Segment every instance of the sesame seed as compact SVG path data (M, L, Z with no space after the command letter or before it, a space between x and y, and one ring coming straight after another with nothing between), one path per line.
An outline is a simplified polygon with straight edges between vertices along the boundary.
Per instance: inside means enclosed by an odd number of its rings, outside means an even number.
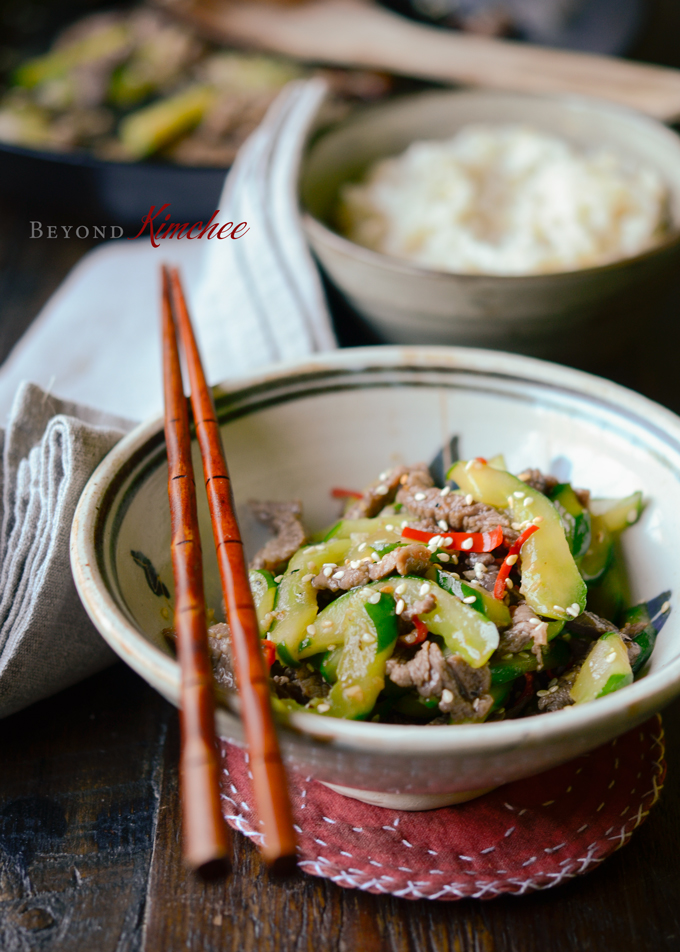
M516 531L521 530L523 524L522 523L512 522L511 524L511 528Z
M330 651L335 651L337 647L335 644L329 644L327 647L327 651L332 652Z
M280 583L282 581L283 577L283 575L277 575L274 580L276 583Z
M426 494L421 492L415 494L414 499L417 501L421 501L425 500L426 496Z
M668 612L670 609L670 601L665 601L662 605L660 611L660 612L664 614Z
M339 580L343 578L345 574L344 570L339 570L332 575L332 578L335 579Z
M507 497L508 506L512 507L514 502L513 496L512 495Z
M463 603L468 604L472 604L477 601L477 596L473 595L465 597L466 598L462 599Z
M548 687L548 693L554 693L559 690L559 685L555 684Z
M517 554L513 554L508 556L507 556L505 561L508 566L513 566L517 563L518 559L518 555Z
M406 583L401 582L395 589L395 594L399 595L403 594L406 590Z
M549 683L549 688L552 687L558 683L558 679L557 678L553 678Z
M471 494L467 494L465 497L465 501L466 505L471 506L474 502L474 498Z
M461 549L464 550L470 550L473 546L473 539L471 538L466 538L461 544Z
M608 664L616 660L616 653L617 652L613 651L606 656L605 660Z
M361 564L361 560L354 560L349 563L351 569L357 569L360 565Z
M358 548L358 552L361 552L366 548L367 542L366 543L365 541L361 543Z
M386 470L379 474L379 477L378 477L380 481L384 481L388 476L390 471Z
M529 619L529 624L534 625L538 625L542 624L542 622L540 618L536 617Z
M430 583L426 582L421 585L419 592L419 596L423 596L429 593L431 588Z
M309 635L315 635L316 633L316 628L314 624L309 624L311 625L307 626L306 631Z
M507 653L503 655L502 656L502 660L509 660L514 657L512 653Z
M367 631L362 636L362 642L366 644L371 644L375 641L375 637L372 633Z
M549 692L546 690L538 690L536 693L538 697L543 697L547 696Z
M309 582L315 577L313 573L309 573L302 577L301 581L307 583L305 582Z
M533 497L527 496L523 499L523 504L526 506L530 506L532 505L534 501Z
M627 521L630 525L636 521L638 514L637 509L632 509L628 511L626 518Z
M562 607L560 606L555 604L554 606L553 604L553 610L556 612L564 614L567 611Z
M454 697L453 693L448 689L443 689L441 697L441 701L445 703L450 703L453 701Z
M322 703L317 706L316 711L319 713L325 713L330 710L330 705L326 703Z
M380 561L380 557L377 552L372 552L371 555L371 560L376 563Z
M395 612L397 615L401 615L405 608L405 603L403 599L399 598L396 605Z
M439 546L443 541L441 535L435 535L428 541L428 546L434 546L435 548Z
M571 608L579 614L581 613L581 609L579 603L572 603Z
M417 634L414 630L413 632L403 636L401 640L407 644L412 644L416 641Z
M482 576L486 574L487 570L485 565L481 562L477 562L474 567L474 571L477 578L481 578Z
M333 566L328 565L323 568L323 572L324 576L328 578L332 575L333 571Z
M442 519L443 520L439 520L437 524L439 528L443 530L443 531L447 531L449 527L447 521Z
M566 613L572 617L575 618L579 613L580 615L580 610L572 605L573 606L568 606L566 609Z
M372 604L378 604L381 598L380 593L376 592L368 598L368 601Z
M385 527L386 531L390 531L388 532L394 531L394 525L390 524L387 524Z
M328 630L332 628L333 628L333 621L329 619L325 619L322 623L322 628Z
M446 486L441 490L440 495L443 497L449 494L451 490L449 486Z
M514 491L513 495L514 497L519 499L523 498L525 492L521 491Z
M355 685L344 689L343 694L348 698L356 698L358 699L363 698L363 691L359 685Z
M543 520L543 516L537 515L532 519L533 524L539 525Z
M376 486L375 493L378 495L386 495L388 492L388 487L383 484Z
M449 574L452 576L451 577L457 580L460 580L460 576L458 573L454 572L453 572Z
M444 562L448 562L450 559L450 555L446 553L442 552L443 553L439 553L437 557L439 561Z
M402 521L401 526L402 529L406 528L408 526L408 522L409 521L406 520Z
M508 579L505 579L505 585L508 590L512 590L514 586L513 582L510 578L506 578Z

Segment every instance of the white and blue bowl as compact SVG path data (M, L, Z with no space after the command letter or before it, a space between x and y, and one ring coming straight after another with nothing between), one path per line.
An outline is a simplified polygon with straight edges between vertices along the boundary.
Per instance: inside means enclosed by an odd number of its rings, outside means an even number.
M547 362L497 352L447 347L380 347L345 350L284 365L215 389L216 403L247 552L252 554L262 540L247 510L247 499L303 499L305 522L313 531L336 519L338 503L329 496L331 486L361 487L385 467L400 462L430 461L454 433L459 436L461 457L503 453L511 471L536 466L591 489L596 496L617 497L642 489L646 502L643 517L622 537L634 603L649 599L668 589L680 591L677 541L680 536L680 419L669 411L613 383ZM680 693L680 616L672 612L642 677L629 688L589 704L522 720L440 727L406 726L332 719L309 713L291 714L279 728L287 765L372 803L407 809L424 809L461 801L489 788L540 772L593 749L645 720ZM180 670L161 631L171 623L172 583L166 454L161 418L136 427L100 464L86 487L76 513L72 535L72 565L79 593L94 624L119 656L175 705L179 702ZM221 596L205 497L199 499L208 603L219 610ZM237 699L217 710L217 729L224 738L243 743ZM201 485L199 452L194 446L197 483Z

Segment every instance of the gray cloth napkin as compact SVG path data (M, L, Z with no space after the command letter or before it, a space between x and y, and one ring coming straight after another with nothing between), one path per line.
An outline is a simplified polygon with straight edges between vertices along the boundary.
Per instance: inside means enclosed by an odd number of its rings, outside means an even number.
M69 538L74 512L82 490L97 464L132 425L130 421L58 399L26 382L18 389L6 429L0 431L2 465L0 476L2 507L0 532L0 718L68 686L112 663L116 658L90 622L76 592L69 561Z

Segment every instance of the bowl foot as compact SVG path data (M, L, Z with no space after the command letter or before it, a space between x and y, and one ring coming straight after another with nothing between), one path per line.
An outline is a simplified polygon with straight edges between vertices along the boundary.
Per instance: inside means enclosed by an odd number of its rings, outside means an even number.
M405 811L420 811L431 810L462 803L481 796L496 788L494 787L437 794L422 794L394 793L366 790L327 783L322 781L327 787L344 796L364 802L374 806Z

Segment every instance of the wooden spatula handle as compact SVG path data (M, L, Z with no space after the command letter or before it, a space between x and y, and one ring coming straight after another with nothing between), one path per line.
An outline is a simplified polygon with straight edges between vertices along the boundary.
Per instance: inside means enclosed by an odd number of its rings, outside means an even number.
M373 4L356 0L313 0L303 3L226 2L222 0L169 0L167 7L215 38L289 55L304 61L381 69L398 74L444 82L455 82L522 92L586 94L608 99L640 110L665 122L680 118L680 71L603 56L538 47L526 44L462 34L416 23Z

